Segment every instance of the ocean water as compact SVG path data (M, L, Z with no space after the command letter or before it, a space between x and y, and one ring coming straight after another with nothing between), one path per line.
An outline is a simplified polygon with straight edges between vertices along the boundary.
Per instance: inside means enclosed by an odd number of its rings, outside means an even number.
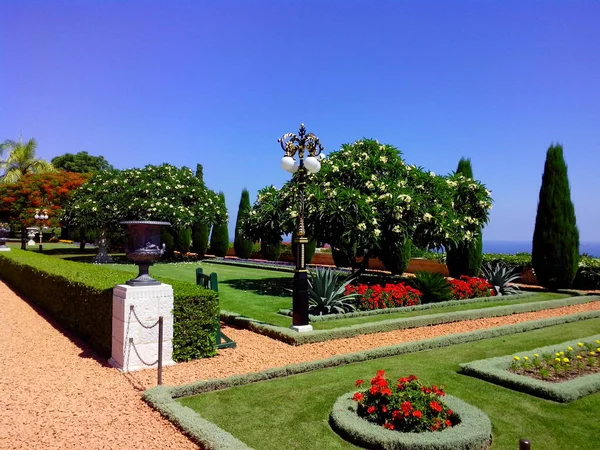
M495 241L491 240L489 241L483 240L483 252L486 253L513 254L522 252L531 253L532 243L531 241ZM580 254L586 253L591 256L600 257L600 242L580 242Z

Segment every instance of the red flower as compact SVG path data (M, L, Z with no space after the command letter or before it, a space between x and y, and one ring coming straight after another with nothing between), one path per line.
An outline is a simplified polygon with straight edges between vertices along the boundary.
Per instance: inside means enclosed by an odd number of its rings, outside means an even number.
M360 379L355 382L355 386L359 386L363 384L364 382L364 380Z
M401 404L401 408L404 413L406 413L410 412L413 408L411 402L407 401L405 401Z
M431 408L432 409L437 412L441 412L443 409L443 407L438 403L434 401L433 401L429 404Z
M363 400L364 396L365 395L359 392L357 392L353 395L352 399L355 401L359 401L359 402Z
M387 413L388 409L387 409L386 405L382 405L381 407L381 411L384 413Z
M394 430L395 426L391 423L387 422L384 424L384 428L391 430Z
M452 427L452 422L450 420L446 420L445 423L446 426L448 427Z
M422 418L422 412L419 410L417 410L412 413L413 416L419 418L419 419Z
M367 408L367 412L370 414L372 414L376 410L375 406L370 406Z

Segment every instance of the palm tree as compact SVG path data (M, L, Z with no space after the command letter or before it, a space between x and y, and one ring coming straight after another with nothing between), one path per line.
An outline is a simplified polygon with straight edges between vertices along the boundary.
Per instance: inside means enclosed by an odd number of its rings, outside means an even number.
M0 160L0 166L5 169L4 173L0 178L0 182L9 184L17 182L22 176L28 173L38 173L55 172L57 171L52 164L44 160L36 158L35 154L37 146L37 142L32 138L24 144L20 139L19 141L7 140L0 144L0 157L6 151L10 152L5 160Z

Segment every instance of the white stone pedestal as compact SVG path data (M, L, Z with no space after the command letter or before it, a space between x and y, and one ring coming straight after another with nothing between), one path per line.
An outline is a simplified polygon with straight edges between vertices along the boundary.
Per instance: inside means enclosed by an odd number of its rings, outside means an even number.
M172 345L173 331L173 293L172 286L165 284L153 286L140 286L116 285L113 289L112 334L112 353L108 364L125 372L157 367L159 332L158 318L163 315L163 366L174 365L172 358L173 349ZM145 328L155 324L152 328Z
M291 329L297 332L308 332L313 331L313 329L312 325L308 324L306 325L294 325L290 326Z

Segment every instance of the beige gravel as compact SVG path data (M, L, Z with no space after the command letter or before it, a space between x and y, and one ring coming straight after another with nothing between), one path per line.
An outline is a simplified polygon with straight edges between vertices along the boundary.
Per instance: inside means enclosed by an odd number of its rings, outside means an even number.
M190 449L196 446L140 399L140 391L156 384L156 370L148 370L124 375L109 367L103 359L96 358L81 342L64 333L44 316L0 282L0 309L2 313L0 371L0 449ZM223 327L225 333L239 344L237 348L222 350L217 357L175 365L164 369L164 384L181 384L203 379L222 377L323 358L335 355L447 334L493 327L525 321L600 309L599 302L550 310L406 330L402 330L295 347L240 329Z

